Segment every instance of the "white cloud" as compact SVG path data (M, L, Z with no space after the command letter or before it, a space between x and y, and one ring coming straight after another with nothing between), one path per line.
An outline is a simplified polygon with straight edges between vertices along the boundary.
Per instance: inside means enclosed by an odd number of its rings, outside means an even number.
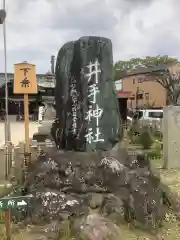
M108 37L113 41L114 60L125 59L133 57L140 57L148 55L166 54L180 58L180 33L179 29L180 21L180 14L178 10L180 7L180 0L160 0L156 1L150 0L60 0L7 0L7 51L8 71L13 71L13 64L25 60L37 64L37 72L45 72L49 70L50 66L50 57L52 54L57 55L58 51L65 42L73 40L85 35L96 35ZM0 27L0 72L4 71L2 24ZM0 7L2 1L0 0Z

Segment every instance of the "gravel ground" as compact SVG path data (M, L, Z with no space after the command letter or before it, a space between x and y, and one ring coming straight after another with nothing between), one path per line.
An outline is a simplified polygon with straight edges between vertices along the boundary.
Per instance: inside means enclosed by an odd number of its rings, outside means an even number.
M25 138L24 122L22 122L10 121L11 136L11 140L13 144L17 145L18 143L19 142L24 140ZM30 138L32 137L34 133L38 131L38 123L34 122L30 122L29 127L29 134ZM3 145L5 141L5 137L4 124L2 121L0 124L0 146L2 146Z

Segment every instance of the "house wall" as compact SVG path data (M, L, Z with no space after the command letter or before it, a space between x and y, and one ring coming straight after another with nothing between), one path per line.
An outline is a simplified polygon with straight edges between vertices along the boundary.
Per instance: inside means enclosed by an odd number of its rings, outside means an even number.
M137 79L141 76L139 75L137 76L133 76L127 77L124 79L123 80L123 91L131 91L132 95L136 96L136 92L138 91L138 92L143 94L143 99L140 99L136 101L136 99L132 100L129 99L128 102L128 107L136 108L136 104L136 102L138 106L137 107L140 107L147 104L152 104L154 108L155 107L164 107L162 106L166 105L166 90L158 83L154 81L149 81L141 82ZM138 90L139 88L139 92Z
M140 107L149 104L153 105L153 107L158 108L162 107L166 105L166 101L167 91L160 84L155 81L154 82L154 77L148 77L148 81L142 81L140 80L144 78L144 75L138 74L140 75L130 76L124 77L122 81L122 91L131 91L132 95L136 96L136 93L139 88L139 93L143 92L143 99L139 99L137 102L136 99L132 100L128 99L128 107L130 107L135 108L137 103L138 106L136 107ZM169 68L170 73L180 73L180 64L178 63Z

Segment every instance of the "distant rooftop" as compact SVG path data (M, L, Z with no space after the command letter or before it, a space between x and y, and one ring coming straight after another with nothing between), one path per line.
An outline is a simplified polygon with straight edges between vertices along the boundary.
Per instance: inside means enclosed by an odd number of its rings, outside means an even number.
M47 74L48 73L42 74L38 74L38 73L35 75L39 76L43 76ZM14 76L14 73L7 73L8 76ZM6 73L0 72L0 76L4 76L5 74Z
M137 68L125 71L122 71L120 74L120 78L128 77L129 76L133 76L141 74L147 74L157 72L163 71L167 71L171 65L167 64L163 64L161 65L149 67L145 68L147 67L137 67Z
M50 73L52 72L48 72L44 74L36 74L37 79L37 83L39 87L48 88L54 88L55 86L55 78L54 74ZM1 72L0 75L0 87L2 87L5 83L5 74ZM14 75L13 73L7 73L8 77L8 80L9 82L13 81Z

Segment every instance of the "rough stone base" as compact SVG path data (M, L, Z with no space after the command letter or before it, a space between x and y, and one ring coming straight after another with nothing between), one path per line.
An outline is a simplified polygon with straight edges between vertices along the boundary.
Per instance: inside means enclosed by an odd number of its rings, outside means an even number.
M116 150L111 152L112 156L107 152L98 153L62 152L52 148L48 153L41 155L32 167L26 183L26 193L30 193L34 195L33 208L31 212L32 221L37 223L40 221L50 221L55 220L62 221L66 219L73 218L85 217L89 215L89 209L96 209L100 215L108 217L115 215L118 221L134 222L134 220L145 228L153 228L158 227L165 214L165 207L163 201L163 194L160 185L160 179L152 173L149 163L143 156L129 156L125 150Z

